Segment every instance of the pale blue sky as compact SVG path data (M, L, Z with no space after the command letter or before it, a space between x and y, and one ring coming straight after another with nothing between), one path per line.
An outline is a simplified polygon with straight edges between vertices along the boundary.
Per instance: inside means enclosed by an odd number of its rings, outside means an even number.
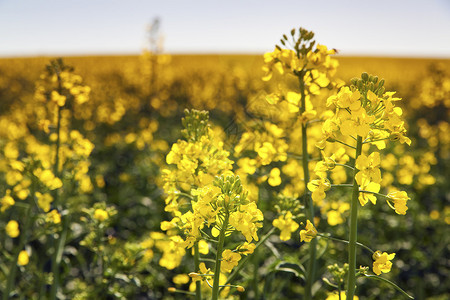
M106 54L139 53L146 44L146 28L156 16L161 20L160 32L164 35L164 51L171 53L262 53L273 50L274 45L284 33L288 33L292 27L302 27L314 31L318 42L339 50L342 55L376 55L450 57L450 0L355 0L289 1L277 0L242 1L146 0L0 0L0 56L95 54Z

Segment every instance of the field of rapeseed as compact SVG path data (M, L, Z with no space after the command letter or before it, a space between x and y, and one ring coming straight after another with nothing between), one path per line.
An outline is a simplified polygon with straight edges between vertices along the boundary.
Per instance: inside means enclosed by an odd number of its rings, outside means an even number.
M3 299L341 299L449 299L449 256L450 192L448 185L450 157L449 113L450 105L450 60L355 57L340 57L333 49L315 42L313 33L300 28L284 36L273 52L263 55L166 55L153 48L139 56L0 59L0 293Z

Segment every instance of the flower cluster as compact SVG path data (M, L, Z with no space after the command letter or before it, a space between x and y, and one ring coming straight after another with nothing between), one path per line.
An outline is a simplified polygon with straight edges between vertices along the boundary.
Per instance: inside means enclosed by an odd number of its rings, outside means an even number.
M328 145L340 143L347 147L357 149L350 144L355 142L359 136L361 140L361 147L365 146L374 145L380 150L386 148L386 140L397 141L410 145L411 141L406 135L406 130L402 116L402 110L393 103L402 99L394 97L395 92L384 92L384 80L379 81L377 77L363 73L360 79L353 79L351 87L343 86L337 94L329 97L327 101L327 106L334 105L336 109L334 115L329 119L325 121L322 127L323 136L321 141L315 145L325 150ZM368 155L361 153L356 158L355 167L357 171L355 179L360 188L359 201L363 206L369 202L376 203L376 196L381 189L382 178L380 169L381 161L380 152L374 151ZM325 171L334 169L334 165L329 163L335 160L325 157L323 161L318 163L315 170L316 178L311 181L308 187L313 193L313 200L319 201L325 198L325 193L331 186ZM405 192L401 192L403 201L388 201L394 197L386 196L388 203L393 204L397 213L402 214L406 211L406 200L409 200ZM340 151L345 153L346 151L342 146Z

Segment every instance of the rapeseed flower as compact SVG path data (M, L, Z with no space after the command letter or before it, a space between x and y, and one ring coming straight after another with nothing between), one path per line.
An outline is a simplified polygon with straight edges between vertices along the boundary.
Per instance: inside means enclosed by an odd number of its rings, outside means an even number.
M318 233L316 229L312 223L308 220L307 219L307 223L305 229L301 230L300 233L300 240L301 242L306 241L304 242L309 242L314 238L316 237Z
M13 238L14 238L18 237L20 233L19 226L18 222L14 220L10 220L7 224L5 228L7 235Z
M228 249L225 249L222 254L221 271L222 272L227 273L231 272L234 267L238 265L240 258L241 260L241 256L240 254Z
M292 218L292 214L291 212L287 212L284 216L282 214L277 220L276 218L273 222L273 226L279 229L280 229L280 238L282 241L286 241L290 239L291 237L291 233L297 230L299 226Z
M385 252L377 251L373 254L374 263L373 264L373 270L376 275L380 275L382 273L387 273L391 270L392 264L391 260L395 257L395 253L389 254Z

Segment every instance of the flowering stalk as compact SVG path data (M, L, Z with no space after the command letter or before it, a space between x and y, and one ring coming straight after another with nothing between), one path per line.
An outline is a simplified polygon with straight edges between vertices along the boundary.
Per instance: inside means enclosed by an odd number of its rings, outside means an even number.
M50 296L52 300L56 299L56 294L59 287L60 278L59 273L59 267L61 259L62 253L62 249L65 243L65 239L67 235L68 224L67 215L63 222L63 230L58 239L54 239L54 251L52 259L52 266L53 282L51 287ZM59 178L59 154L61 134L61 114L62 106L57 105L57 124L56 133L57 137L56 141L55 152L54 175ZM62 95L62 86L60 74L60 70L56 65L52 64L56 75L57 76L58 86L57 90L58 94ZM58 190L55 190L54 195L55 203L58 204L59 196Z
M200 264L199 246L197 241L194 245L194 256L195 272L199 272L200 270L199 266ZM195 291L196 300L200 300L202 299L201 290L201 281L197 281L196 284L196 293Z
M310 177L308 163L307 136L307 123L303 122L302 125L302 161L304 177L305 192L304 195L304 201L306 208L307 219L314 224L314 207L312 199L308 191L307 185L309 181ZM307 274L307 280L305 289L306 295L306 299L312 299L312 286L314 279L315 275L316 261L316 253L317 241L314 239L309 246L309 258ZM304 78L299 76L299 83L301 98L301 103L300 112L303 113L306 111L305 90Z
M218 299L219 291L219 283L221 267L222 255L226 229L227 229L228 225L229 214L227 212L224 217L224 219L220 233L217 248L216 258L215 263L214 278L212 290L212 300L216 300Z
M356 174L360 171L355 168L354 170L353 183L353 187L351 205L350 219L349 226L349 234L348 261L349 267L348 276L347 299L353 299L354 294L355 290L356 278L356 256L357 234L357 223L359 190L359 186L356 180ZM355 160L354 164L356 164L356 159L361 155L362 151L362 137L358 135L357 137L356 152Z

